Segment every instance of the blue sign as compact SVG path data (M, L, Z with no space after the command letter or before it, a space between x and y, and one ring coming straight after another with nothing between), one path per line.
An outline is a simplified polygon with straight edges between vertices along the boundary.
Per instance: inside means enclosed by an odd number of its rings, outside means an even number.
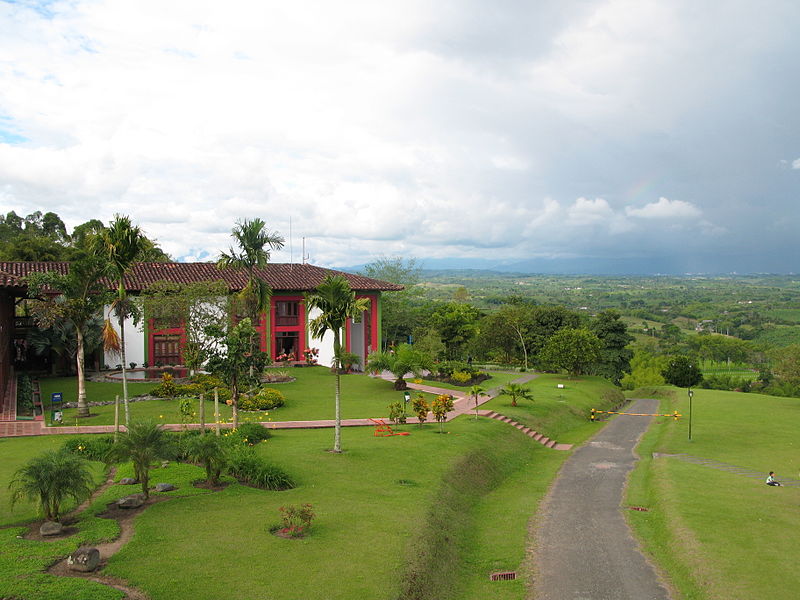
M51 403L58 403L62 402L62 393L60 392L53 392L55 393L51 393Z

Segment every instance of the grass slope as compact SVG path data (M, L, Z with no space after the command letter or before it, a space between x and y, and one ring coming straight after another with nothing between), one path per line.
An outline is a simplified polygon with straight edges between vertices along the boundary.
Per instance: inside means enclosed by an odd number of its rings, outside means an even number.
M690 454L762 471L765 479L768 471L797 478L798 427L800 423L800 400L796 399L697 389L693 403L693 441L688 441L686 420L660 419L645 436L638 450L642 459L632 475L627 494L628 504L650 507L650 512L630 512L629 519L647 549L657 560L684 598L713 599L786 598L796 598L800 580L796 565L800 552L800 541L795 533L800 525L800 488L769 488L761 478L754 479L668 458L652 459L653 452ZM662 400L662 409L689 413L685 391L664 388L667 397Z

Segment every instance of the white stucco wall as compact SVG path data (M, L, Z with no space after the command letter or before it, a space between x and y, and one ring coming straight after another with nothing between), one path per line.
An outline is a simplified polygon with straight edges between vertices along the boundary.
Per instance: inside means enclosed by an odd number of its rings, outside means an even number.
M321 339L312 337L309 333L308 338L308 346L314 348L319 348L318 364L331 367L334 355L333 344L334 337L332 332L328 331ZM314 308L310 310L307 316L307 322L309 322L321 314L319 309ZM341 336L342 342L344 344L344 335Z
M145 336L142 326L134 324L133 320L129 318L125 320L125 345L126 359L127 363L136 362L140 367L145 359ZM104 354L104 362L113 368L117 364L121 364L121 355L106 351ZM112 315L111 320L112 325L117 334L121 336L118 319ZM109 318L110 306L104 306L103 313L104 318Z

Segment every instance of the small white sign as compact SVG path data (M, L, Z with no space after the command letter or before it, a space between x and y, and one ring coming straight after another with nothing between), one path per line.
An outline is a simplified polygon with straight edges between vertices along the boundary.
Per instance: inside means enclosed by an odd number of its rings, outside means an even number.
M557 384L557 388L560 389L564 389L564 384Z

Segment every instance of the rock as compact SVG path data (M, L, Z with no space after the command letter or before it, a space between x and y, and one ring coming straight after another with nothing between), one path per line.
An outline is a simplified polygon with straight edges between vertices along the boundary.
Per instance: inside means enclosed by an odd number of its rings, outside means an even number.
M132 485L137 483L136 478L126 477L125 478L121 478L119 482L120 485Z
M160 492L166 492L176 490L176 486L170 483L157 483L155 486L155 491Z
M82 547L71 554L67 559L67 563L70 569L74 571L85 572L89 572L93 571L98 567L100 560L100 554L97 548L92 548Z
M137 493L122 498L117 501L117 505L121 508L137 508L143 505L145 500L145 497L143 493Z
M52 521L45 521L40 527L39 531L42 536L52 536L61 534L63 529L63 525L61 523Z
M169 461L167 460L161 462L161 468L167 468L169 465Z

